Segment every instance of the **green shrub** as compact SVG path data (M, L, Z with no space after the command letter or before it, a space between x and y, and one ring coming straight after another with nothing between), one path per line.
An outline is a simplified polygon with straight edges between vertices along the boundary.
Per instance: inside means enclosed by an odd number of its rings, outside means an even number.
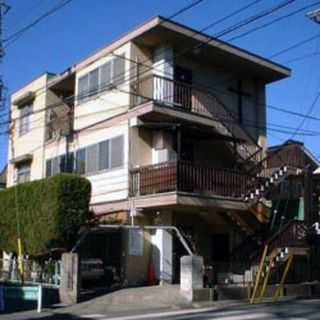
M76 241L79 229L90 217L89 205L91 190L90 182L86 179L74 174L62 174L40 180L24 183L4 190L0 192L0 250L11 251L17 252L17 240L18 234L17 229L17 218L20 223L20 231L23 249L23 253L31 255L39 255L53 248L63 248L70 249Z

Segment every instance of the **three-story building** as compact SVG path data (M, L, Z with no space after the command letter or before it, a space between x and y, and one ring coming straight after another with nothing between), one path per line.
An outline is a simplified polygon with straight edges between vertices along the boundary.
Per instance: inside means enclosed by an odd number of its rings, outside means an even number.
M74 171L88 178L92 184L91 207L97 217L105 223L176 226L183 232L193 250L205 258L205 263L224 267L234 250L248 234L256 232L267 219L263 205L257 207L252 192L257 192L254 181L256 170L264 158L267 145L266 126L266 85L290 76L290 70L276 63L172 21L159 17L154 17L60 74L45 73L14 93L11 99L12 123L9 145L8 186L21 182L48 177L63 171ZM112 236L112 255L130 283L142 282L147 278L148 266L152 260L157 279L170 282L179 281L179 257L185 254L184 249L169 230L160 229L133 235L128 232L118 238Z

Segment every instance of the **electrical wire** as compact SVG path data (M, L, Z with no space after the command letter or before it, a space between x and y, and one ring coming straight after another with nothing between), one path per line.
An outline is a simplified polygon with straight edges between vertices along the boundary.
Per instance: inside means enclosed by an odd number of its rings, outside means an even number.
M227 40L229 42L231 42L238 39L253 33L257 31L270 26L276 23L299 13L305 10L320 4L320 0L309 5L303 7L290 13L283 16L277 18L271 21L264 24L251 29L237 36L235 36Z
M32 22L19 30L10 35L3 41L5 44L4 48L6 48L10 45L16 41L26 32L48 17L54 13L58 11L73 1L71 0L66 0L61 2L37 18Z
M268 57L271 59L288 52L310 42L311 42L316 39L320 37L320 34L317 34L313 36L298 42L290 46L279 51L275 53Z

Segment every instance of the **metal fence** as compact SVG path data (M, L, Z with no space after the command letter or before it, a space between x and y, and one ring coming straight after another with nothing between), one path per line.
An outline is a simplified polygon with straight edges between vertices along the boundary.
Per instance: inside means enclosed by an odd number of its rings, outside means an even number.
M39 261L34 259L24 258L22 262L23 270L22 275L19 269L19 263L17 258L13 257L8 259L0 259L0 281L5 282L23 282L29 284L42 284L46 286L55 287L60 287L62 268L61 260L54 260L50 258L46 260Z

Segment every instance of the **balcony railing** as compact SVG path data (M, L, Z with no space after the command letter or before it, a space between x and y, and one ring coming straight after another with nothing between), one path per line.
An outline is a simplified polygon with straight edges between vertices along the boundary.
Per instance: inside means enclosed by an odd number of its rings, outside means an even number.
M136 81L132 85L133 94L134 100L132 105L136 106L150 100L154 101L159 105L207 117L216 121L216 127L219 133L233 137L244 141L245 142L237 145L237 150L243 160L248 159L253 162L262 160L261 148L256 143L253 137L247 131L244 127L240 125L237 118L223 103L216 95L206 88L202 88L192 85L173 80L168 78L156 75L150 75Z
M227 169L220 169L198 165L182 161L170 161L158 164L141 167L131 171L131 192L133 196L156 194L174 191L188 192L193 193L226 197L241 198L249 191L252 184L252 177L248 175Z
M181 110L203 115L232 122L236 119L233 114L227 110L225 110L218 98L211 93L207 92L202 88L198 88L193 85L187 84L164 77L156 75L149 75L135 82L133 86L136 94L135 97L134 105L140 104L150 99L154 100L160 104L174 107Z
M269 246L270 253L274 248L294 247L307 248L308 246L307 236L308 230L307 226L304 221L295 220L291 220L285 225L266 242L270 245Z

